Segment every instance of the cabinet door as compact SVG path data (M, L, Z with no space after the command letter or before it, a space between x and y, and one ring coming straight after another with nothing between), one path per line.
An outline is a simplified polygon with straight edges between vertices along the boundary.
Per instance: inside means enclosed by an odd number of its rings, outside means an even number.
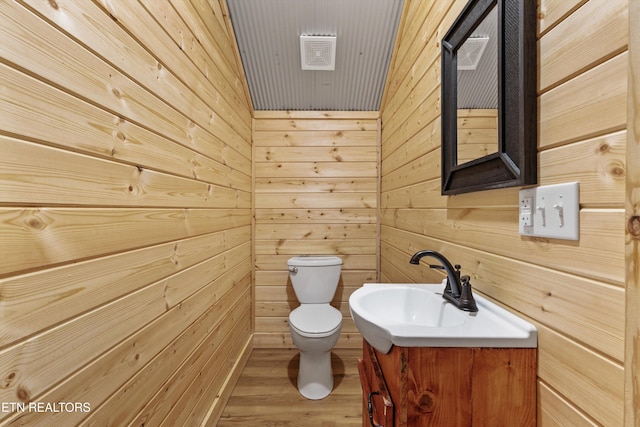
M467 348L409 348L407 352L408 376L406 389L407 403L407 426L416 427L472 427L472 408L471 404L473 357L473 349ZM494 427L491 423L483 425Z
M363 359L358 360L358 367L363 393L363 427L368 426L394 427L394 408L380 368L371 347L365 344L363 354Z
M536 403L537 381L536 373L537 363L537 354L536 349L523 348L503 349L479 348L474 350L473 378L472 389L473 425L490 425L494 427L535 427L537 423L537 407Z

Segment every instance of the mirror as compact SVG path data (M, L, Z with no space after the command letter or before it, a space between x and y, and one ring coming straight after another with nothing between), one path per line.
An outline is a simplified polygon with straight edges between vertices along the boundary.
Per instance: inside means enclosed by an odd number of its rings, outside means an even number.
M462 164L472 160L498 152L498 81L497 6L494 6L489 13L478 25L457 51L457 164Z
M525 0L470 0L442 41L442 195L455 194L506 187L535 184L537 180L536 20L536 2Z

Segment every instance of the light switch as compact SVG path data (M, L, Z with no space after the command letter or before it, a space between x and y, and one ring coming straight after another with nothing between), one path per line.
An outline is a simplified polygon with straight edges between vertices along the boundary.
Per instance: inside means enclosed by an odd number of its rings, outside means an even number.
M579 182L542 186L520 190L519 217L519 230L522 235L571 240L579 240ZM528 203L531 198L532 202Z

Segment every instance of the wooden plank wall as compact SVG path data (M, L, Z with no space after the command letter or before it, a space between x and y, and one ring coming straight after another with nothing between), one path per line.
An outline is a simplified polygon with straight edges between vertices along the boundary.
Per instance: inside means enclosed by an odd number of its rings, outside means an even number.
M299 305L288 278L287 261L291 256L308 254L340 256L343 260L341 280L332 304L342 311L344 318L338 347L361 347L361 338L349 315L348 299L352 291L366 282L377 280L379 139L378 112L256 112L253 128L255 192L254 203L255 215L255 346L269 348L289 348L293 346L288 327L288 314Z
M518 189L505 189L448 197L440 196L440 40L466 3L466 0L447 1L412 1L407 4L407 17L401 34L382 117L381 248L381 280L392 282L431 282L441 277L426 267L408 266L409 255L420 249L435 249L461 265L463 273L471 275L475 288L534 322L539 330L538 426L598 425L622 426L624 409L625 295L625 160L627 114L628 0L541 0L539 6L539 184L579 181L581 190L581 239L577 242L522 237L518 234L517 211Z
M637 24L640 20L640 2L629 1L629 66L628 123L626 163L629 167L626 176L626 232L625 236L627 267L626 271L627 291L627 313L625 367L625 395L626 399L625 410L625 425L631 427L640 426L640 377L637 370L640 365L640 209L640 159L640 77L640 28Z
M0 403L9 404L70 402L83 404L71 412L0 411L1 425L195 425L206 419L214 423L222 405L211 405L227 392L226 384L251 343L251 116L220 4L204 1L48 1L3 1L0 6L0 225L0 377Z
M498 109L459 109L457 121L458 130L457 135L457 163L462 164L475 159L494 153L498 151Z

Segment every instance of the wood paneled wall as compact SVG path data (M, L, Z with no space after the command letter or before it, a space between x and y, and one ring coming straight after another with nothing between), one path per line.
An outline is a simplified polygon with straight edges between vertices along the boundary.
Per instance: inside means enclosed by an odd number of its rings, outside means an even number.
M339 347L361 347L361 338L349 315L348 300L351 292L366 282L376 280L378 243L379 121L377 112L256 112L253 128L254 163L255 253L255 346L271 348L292 347L288 324L288 314L299 305L288 277L287 260L295 255L337 255L343 259L341 279L332 304L344 314Z
M428 247L443 252L470 274L477 289L534 322L539 327L539 425L619 425L623 424L625 331L625 149L627 142L628 0L539 0L539 152L541 185L578 180L581 186L581 240L575 243L518 236L516 188L448 197L440 197L440 39L467 1L408 1L380 120L378 113L256 113L253 122L221 1L52 1L20 0L0 4L0 237L0 403L87 402L90 412L0 412L2 425L177 425L205 421L214 424L255 329L256 347L292 347L286 317L298 305L288 279L286 259L298 254L336 254L346 262L334 303L345 315L339 347L358 347L362 343L348 315L348 296L364 282L377 280L422 282L440 279L431 269L407 265L410 254Z
M194 425L206 420L214 424L224 398L231 373L251 341L251 116L221 5L214 1L40 1L3 1L0 6L0 289L0 402L7 404L74 402L86 404L71 412L0 411L1 425Z
M498 151L498 109L458 109L458 113L457 124L458 128L457 137L457 161L459 165L469 161L480 158Z
M409 1L382 114L381 249L381 279L390 282L433 282L441 277L425 266L408 266L408 259L415 250L435 249L461 265L463 274L470 274L476 289L535 323L539 331L538 425L545 426L594 425L618 426L623 424L624 402L625 300L625 158L627 116L628 0L541 0L539 6L539 184L579 181L581 191L580 240L576 242L524 237L518 235L518 189L505 189L447 197L440 196L440 40L466 3L466 1Z
M627 266L626 270L627 308L625 368L625 395L626 399L625 410L625 426L640 426L640 377L637 372L640 364L640 191L640 117L640 28L637 24L640 20L640 2L630 0L629 5L629 67L628 122L626 163L629 167L626 176L626 232L625 237Z

